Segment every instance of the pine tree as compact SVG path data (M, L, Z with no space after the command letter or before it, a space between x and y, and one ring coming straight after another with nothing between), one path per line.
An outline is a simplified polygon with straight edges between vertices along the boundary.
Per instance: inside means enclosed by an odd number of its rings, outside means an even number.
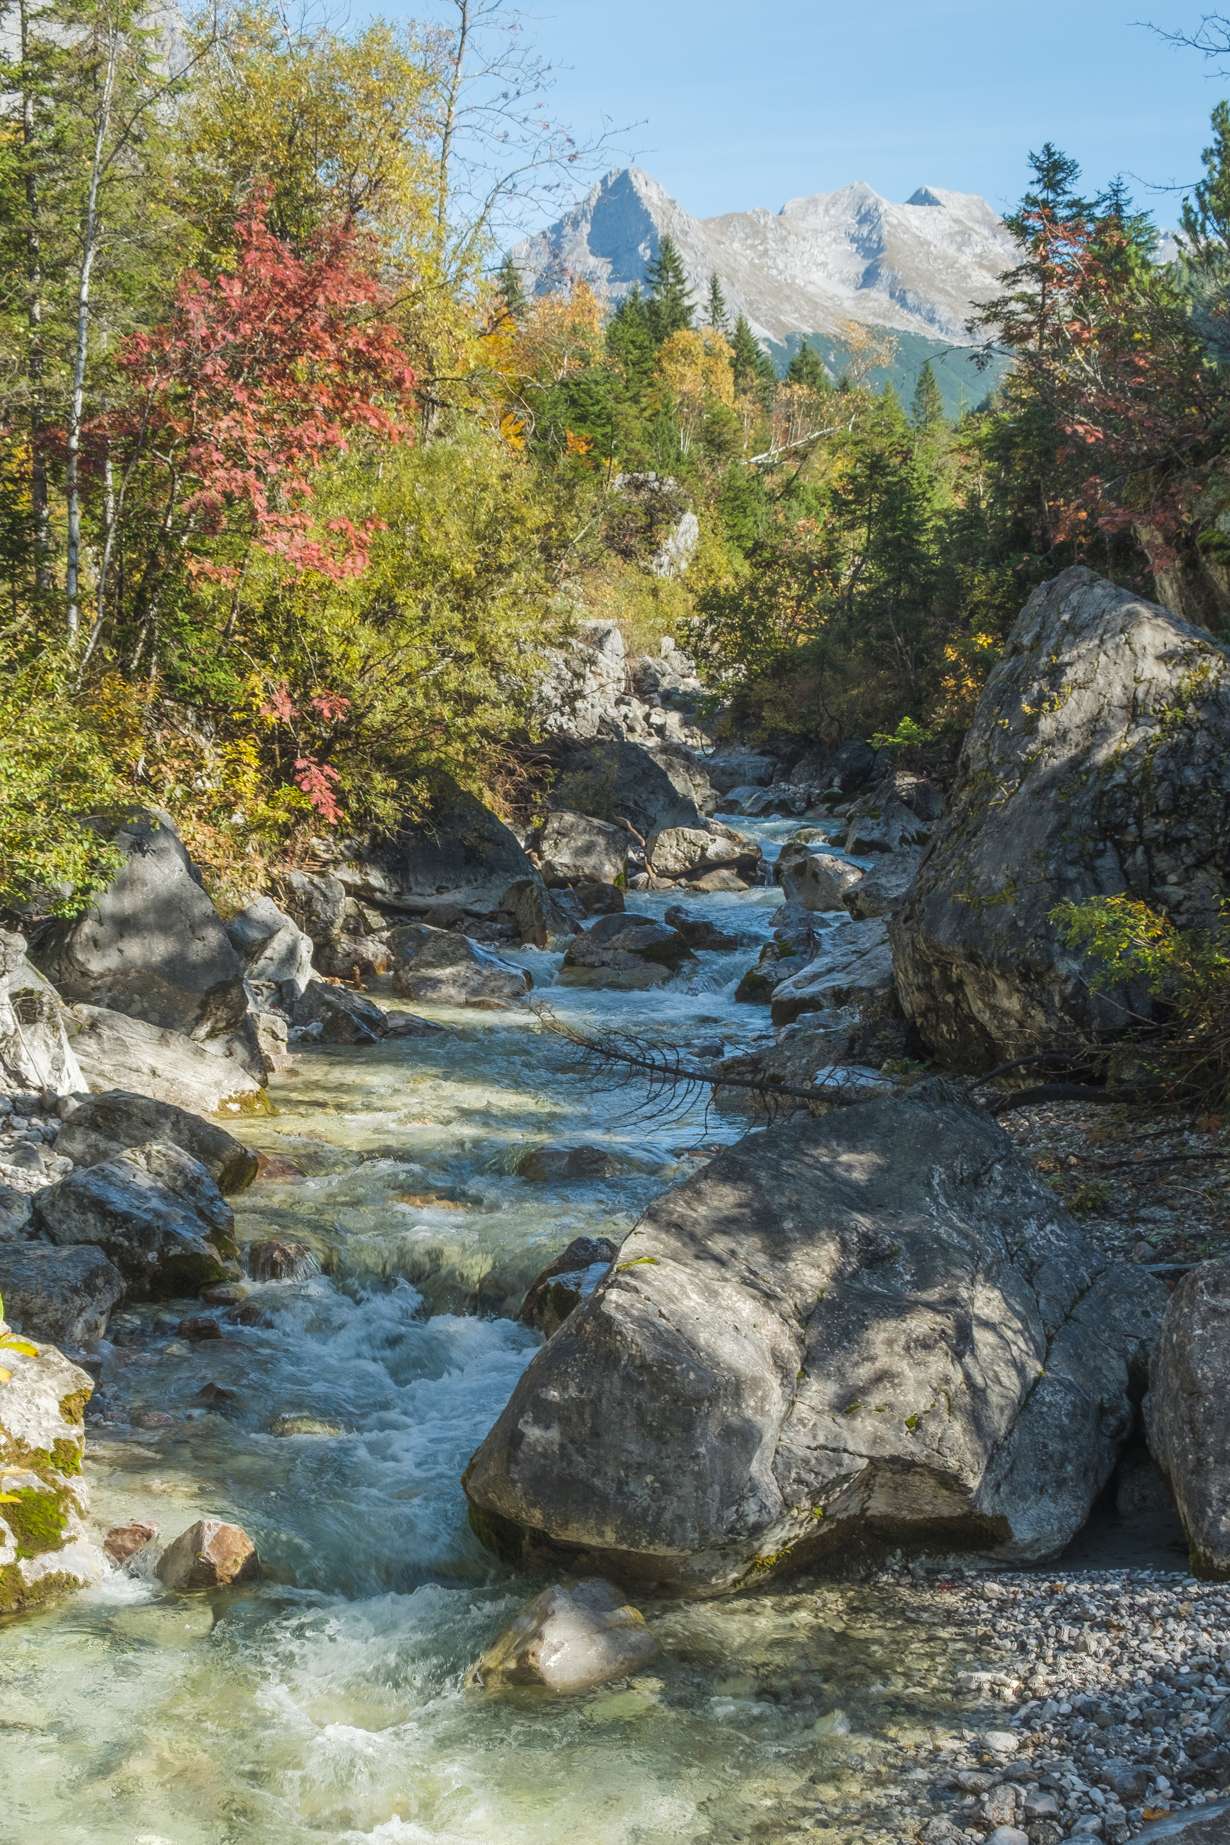
M945 419L943 399L930 360L924 363L919 374L912 402L911 419L915 427L922 432L932 432L941 426Z
M753 389L757 382L763 380L763 369L766 356L756 340L746 316L741 312L737 318L732 339L733 367L736 392L747 392Z
M511 255L506 255L495 277L495 287L498 300L502 309L502 315L517 324L523 322L527 307L527 303L520 269Z
M610 359L620 374L627 394L633 401L642 401L654 374L655 345L650 316L650 308L638 286L634 285L609 320L606 333L606 349Z
M723 335L727 333L729 325L728 308L718 275L715 271L710 278L706 312L706 321L709 326Z
M819 353L814 346L806 342L793 354L786 374L787 382L802 386L818 396L832 389L832 380Z
M1212 115L1213 143L1203 151L1205 174L1183 206L1181 218L1184 269L1199 331L1222 365L1230 364L1230 161L1230 103L1223 101L1217 105Z
M656 342L659 346L674 333L692 327L694 318L694 303L678 248L670 236L666 235L661 240L659 250L648 271L650 329Z

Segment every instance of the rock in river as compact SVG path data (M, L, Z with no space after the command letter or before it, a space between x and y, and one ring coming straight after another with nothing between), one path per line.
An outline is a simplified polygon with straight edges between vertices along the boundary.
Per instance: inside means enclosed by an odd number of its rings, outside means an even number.
M646 916L627 912L603 916L571 941L558 977L561 984L610 987L637 990L663 984L685 962L695 958L679 932Z
M93 1344L104 1334L110 1312L125 1295L124 1278L100 1247L88 1245L60 1248L43 1242L0 1242L0 1297L11 1323L23 1335L76 1349Z
M202 1163L225 1195L243 1191L256 1176L258 1155L217 1124L180 1108L130 1092L115 1090L82 1098L58 1132L56 1149L78 1165L91 1165L137 1145L154 1140L172 1143Z
M973 1550L1023 1562L1056 1555L1082 1525L1133 1422L1132 1382L1160 1320L1164 1297L1153 1280L1097 1254L994 1122L937 1091L859 1105L748 1137L649 1206L609 1276L536 1355L465 1475L473 1525L484 1540L509 1555L566 1554L577 1565L690 1593L715 1593L769 1575L788 1559L837 1562L872 1545Z
M74 1172L35 1196L32 1227L58 1245L94 1245L102 1249L123 1275L131 1296L140 1300L195 1292L225 1277L227 1260L236 1254L233 1215L205 1167L175 1145L153 1142Z
M214 1518L206 1518L189 1527L163 1553L156 1566L156 1573L165 1586L178 1592L198 1592L235 1585L252 1579L259 1574L259 1559L254 1544L242 1527Z
M512 1004L522 1000L533 984L527 971L465 936L424 924L407 924L392 931L388 940L395 960L394 986L399 994L421 1002L460 1005L487 999Z
M471 1669L470 1682L489 1690L534 1685L560 1694L577 1693L640 1670L655 1656L658 1648L642 1616L618 1589L599 1579L546 1589L532 1601Z

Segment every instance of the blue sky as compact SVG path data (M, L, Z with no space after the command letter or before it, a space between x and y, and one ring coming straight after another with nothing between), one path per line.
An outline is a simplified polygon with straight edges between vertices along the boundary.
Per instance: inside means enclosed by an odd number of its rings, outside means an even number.
M766 205L863 178L889 197L904 198L920 183L981 193L1004 210L1022 188L1026 151L1050 137L1077 157L1095 185L1121 168L1141 181L1138 191L1165 225L1178 217L1174 198L1146 188L1189 184L1196 177L1212 104L1230 90L1230 77L1217 80L1194 53L1168 48L1135 20L1146 18L1167 28L1195 28L1201 0L1030 0L842 0L776 0L528 0L524 8L542 51L560 67L556 112L583 135L600 129L603 119L640 124L622 137L619 150L653 173L686 208L699 215ZM443 0L393 0L393 16L444 17Z

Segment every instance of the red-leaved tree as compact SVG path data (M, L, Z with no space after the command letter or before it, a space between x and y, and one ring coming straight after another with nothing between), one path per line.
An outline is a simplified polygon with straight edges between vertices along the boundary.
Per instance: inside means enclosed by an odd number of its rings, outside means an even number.
M367 266L363 239L352 227L327 226L301 254L268 228L266 196L253 197L237 225L235 266L211 279L190 271L180 279L173 311L162 324L127 341L119 360L132 388L129 406L109 433L124 463L124 492L142 511L145 539L134 595L136 616L142 617L178 562L193 573L224 582L238 578L249 545L282 559L289 570L342 578L364 570L372 526L337 517L320 524L314 506L316 473L363 436L396 442L409 436L415 379L385 291ZM123 540L134 549L131 516Z

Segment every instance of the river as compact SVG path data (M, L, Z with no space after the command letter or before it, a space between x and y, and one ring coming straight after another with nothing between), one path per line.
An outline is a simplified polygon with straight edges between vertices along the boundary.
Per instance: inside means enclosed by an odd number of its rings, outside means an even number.
M636 1089L579 1075L568 1047L523 1009L430 1011L447 1032L360 1049L306 1050L270 1090L275 1112L242 1128L255 1146L287 1157L306 1176L263 1179L235 1203L241 1238L275 1235L313 1243L328 1273L254 1290L264 1323L226 1326L224 1338L196 1343L176 1333L181 1311L149 1308L115 1317L90 1418L87 1468L100 1525L148 1515L169 1539L200 1515L234 1517L256 1538L267 1572L258 1587L214 1599L168 1597L153 1580L118 1575L46 1613L7 1624L0 1639L0 1819L5 1837L50 1845L345 1845L635 1845L891 1839L895 1789L912 1748L952 1721L950 1646L907 1582L790 1589L650 1612L663 1645L660 1660L638 1680L568 1701L465 1690L464 1670L538 1584L495 1563L470 1534L458 1477L538 1343L511 1315L531 1277L578 1234L623 1234L650 1198L747 1125L696 1100L672 1118L653 1118ZM770 928L777 890L684 898L692 911L750 939L738 953L709 953L672 985L645 995L553 986L559 956L523 950L540 998L561 1018L674 1043L745 1045L766 1031L764 1008L735 1004L734 987ZM627 1169L602 1182L528 1183L511 1169L521 1151L545 1140L602 1143ZM269 1432L278 1415L312 1416L335 1432L285 1437ZM798 822L736 822L773 852ZM660 916L681 894L634 895L628 907Z

